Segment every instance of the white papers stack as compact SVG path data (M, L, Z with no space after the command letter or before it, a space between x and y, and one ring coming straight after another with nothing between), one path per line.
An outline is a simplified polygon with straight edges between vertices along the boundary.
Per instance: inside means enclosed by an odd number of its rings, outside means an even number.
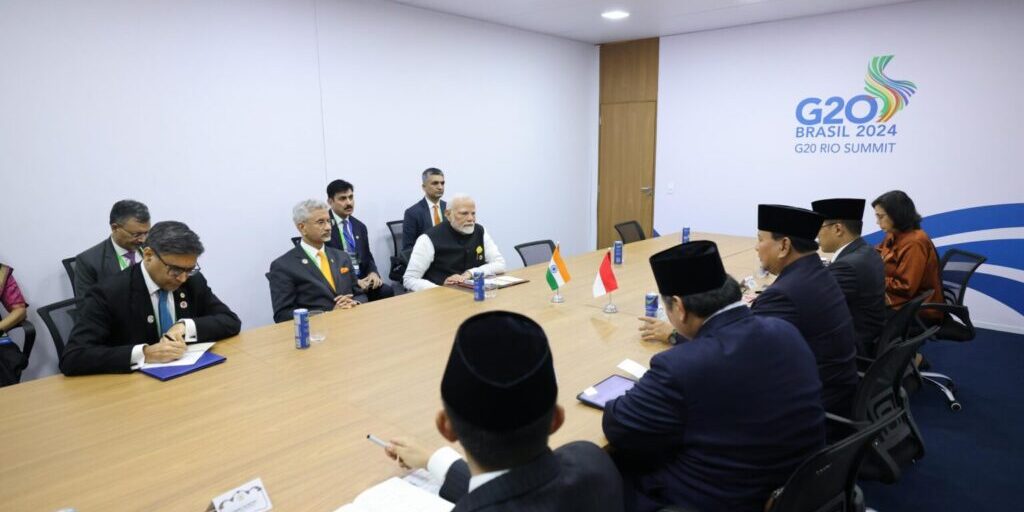
M437 496L397 477L393 477L360 493L353 502L339 508L334 512L450 512L455 505Z

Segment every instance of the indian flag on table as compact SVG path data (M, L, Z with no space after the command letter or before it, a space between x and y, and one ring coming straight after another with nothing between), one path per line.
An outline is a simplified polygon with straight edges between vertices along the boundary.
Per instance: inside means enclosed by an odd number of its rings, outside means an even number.
M608 251L603 259L593 285L593 297L599 297L618 289L618 284L612 269L611 256L611 251Z
M554 250L546 272L546 280L549 286L552 290L556 290L564 286L566 282L570 281L571 277L565 264L560 255L560 247L556 246Z

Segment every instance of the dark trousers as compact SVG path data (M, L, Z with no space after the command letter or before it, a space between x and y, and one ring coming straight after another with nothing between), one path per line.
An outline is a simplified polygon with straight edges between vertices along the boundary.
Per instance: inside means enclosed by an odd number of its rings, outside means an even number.
M389 298L394 296L394 291L390 285L386 284L382 284L379 288L367 290L365 291L368 301L374 301Z

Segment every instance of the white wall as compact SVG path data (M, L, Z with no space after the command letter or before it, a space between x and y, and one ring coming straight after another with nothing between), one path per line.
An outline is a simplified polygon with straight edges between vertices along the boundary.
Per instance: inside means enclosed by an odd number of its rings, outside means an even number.
M870 200L890 189L904 189L926 216L974 207L1024 202L1024 182L1019 174L1024 155L1024 127L1020 122L1024 104L1018 89L1024 78L1024 29L1024 3L1015 1L924 1L835 14L661 38L655 224L661 232L675 231L685 224L699 230L749 235L755 231L757 203L804 205L825 197L862 197ZM872 56L895 55L884 74L894 79L914 81L919 90L892 120L898 134L873 142L895 142L892 152L875 154L799 154L795 150L796 143L863 142L855 138L806 140L795 137L797 103L805 97L851 97L864 93L864 79ZM971 314L981 325L1024 332L1024 318L1007 304L981 297ZM994 224L1015 229L994 234L1003 250L1022 246L1024 219L983 219L977 214L962 217L967 224ZM1019 289L1024 271L1005 262L1001 269L986 265L980 272L1011 277L995 290ZM870 207L865 216L865 234L877 229ZM993 240L977 230L973 240ZM851 136L857 127L846 122Z
M0 260L11 265L30 304L30 317L41 330L26 379L56 372L56 356L34 308L71 296L71 288L59 262L108 236L107 217L111 203L127 196L148 203L155 220L176 219L190 223L208 247L200 262L215 292L239 314L246 329L272 322L265 273L271 260L289 248L291 205L306 197L323 198L326 182L341 176L357 185L357 216L370 226L374 255L386 274L391 249L384 221L396 219L419 197L418 174L428 165L445 169L450 189L477 195L481 223L493 232L509 262L519 262L512 246L524 240L549 237L562 240L567 252L585 251L594 241L597 126L597 49L591 46L383 2L322 0L92 2L19 0L0 3L0 179L5 216L0 233Z

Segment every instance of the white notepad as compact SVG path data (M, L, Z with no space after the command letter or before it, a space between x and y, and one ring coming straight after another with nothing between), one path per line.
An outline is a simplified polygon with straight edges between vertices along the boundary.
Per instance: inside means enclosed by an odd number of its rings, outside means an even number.
M140 369L159 368L163 367L178 366L194 365L204 353L214 345L214 342L208 342L204 343L199 343L189 344L185 353L177 360L166 363L145 363L140 366Z
M449 512L454 508L454 504L397 477L393 477L360 493L353 502L339 508L334 512Z

